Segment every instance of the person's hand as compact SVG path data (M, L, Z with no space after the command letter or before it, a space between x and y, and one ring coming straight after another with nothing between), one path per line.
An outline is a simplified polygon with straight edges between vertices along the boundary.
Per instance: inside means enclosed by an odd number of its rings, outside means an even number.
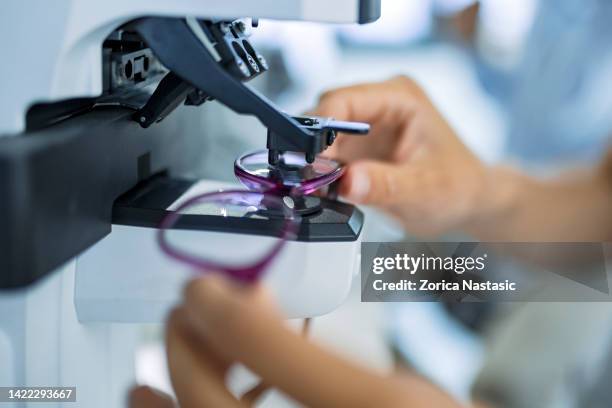
M172 383L180 407L239 407L252 405L252 394L242 399L236 397L226 388L225 377L232 364L241 363L260 376L265 384L280 389L306 406L327 407L427 407L431 406L446 407L457 406L447 395L422 379L412 376L402 379L382 376L358 367L316 346L285 326L282 317L262 286L241 286L216 275L191 281L186 289L183 303L173 311L167 325L167 348L168 364ZM176 405L169 397L145 387L133 389L130 395L130 408L153 407L168 408Z
M351 86L326 92L321 98L313 114L342 120L366 122L371 124L371 133L364 137L340 134L335 143L323 154L347 164L347 171L341 182L339 193L351 202L376 206L399 218L409 232L421 235L430 235L463 228L477 215L486 210L482 204L493 197L486 197L486 192L491 179L490 172L480 161L460 140L418 85L406 77L397 77L384 82Z

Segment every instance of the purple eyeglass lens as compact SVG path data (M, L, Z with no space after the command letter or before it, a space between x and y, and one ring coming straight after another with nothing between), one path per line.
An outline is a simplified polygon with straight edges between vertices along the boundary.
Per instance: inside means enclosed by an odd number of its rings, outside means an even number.
M243 281L254 281L261 275L283 247L286 240L294 237L299 221L298 216L288 207L280 196L249 191L225 191L205 194L191 198L180 205L163 220L158 235L158 241L163 251L175 259L188 264L199 272L220 272ZM267 231L268 236L241 233L246 225ZM225 232L215 232L222 224Z
M304 155L292 152L286 152L282 155L281 162L276 166L269 166L268 161L268 153L266 149L245 154L236 160L234 168L236 177L249 189L255 191L279 191L285 193L291 192L299 194L309 194L337 180L344 173L344 168L338 162L318 156L313 163L306 163Z

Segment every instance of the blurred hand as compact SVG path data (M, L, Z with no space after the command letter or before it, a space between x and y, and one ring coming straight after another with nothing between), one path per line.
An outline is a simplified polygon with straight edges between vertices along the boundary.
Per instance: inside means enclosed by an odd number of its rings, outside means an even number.
M322 96L313 114L343 120L367 122L371 124L371 133L365 137L340 135L324 155L347 163L347 171L341 182L339 193L352 202L376 206L399 218L409 232L421 235L431 235L465 227L483 209L481 203L487 199L484 195L490 178L487 169L479 160L459 139L419 86L406 77L397 77L384 82L358 85L329 91Z
M186 289L183 303L175 309L168 321L166 338L168 362L172 383L180 407L244 407L253 403L251 394L238 400L225 386L225 377L232 364L241 363L261 377L264 383L280 389L306 406L327 407L427 407L431 406L446 407L458 406L445 394L427 382L415 376L402 379L382 376L358 367L312 344L298 334L285 327L283 320L262 286L242 286L218 276L209 276L191 282ZM169 397L140 386L130 393L130 408L152 407L169 408L175 405Z

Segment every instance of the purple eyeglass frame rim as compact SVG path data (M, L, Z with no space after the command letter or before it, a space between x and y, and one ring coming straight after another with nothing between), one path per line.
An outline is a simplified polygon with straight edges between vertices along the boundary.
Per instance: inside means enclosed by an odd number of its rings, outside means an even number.
M254 175L243 168L239 162L242 157L259 153L264 153L265 151L261 150L257 150L245 154L241 157L235 160L234 165L234 173L239 180L246 179L263 187L262 191L274 191L285 192L289 191L291 195L308 195L319 189L336 181L344 174L345 168L341 166L329 173L313 179L302 182L299 186L295 186L290 189L279 183L276 183L266 178Z
M185 201L174 210L168 213L161 221L157 234L157 242L164 253L175 259L192 266L202 273L206 273L215 271L224 273L243 282L253 282L257 280L285 245L289 236L297 232L298 220L297 214L285 205L281 195L274 191L225 190L200 194ZM212 198L232 195L233 194L267 196L278 200L284 209L289 212L278 240L271 249L258 260L246 266L231 266L206 260L177 249L168 243L165 234L181 215L180 211L192 205Z

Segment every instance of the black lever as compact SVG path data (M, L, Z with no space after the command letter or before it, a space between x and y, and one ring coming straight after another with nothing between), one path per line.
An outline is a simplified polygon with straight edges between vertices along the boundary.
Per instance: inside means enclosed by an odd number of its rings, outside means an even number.
M240 22L215 22L204 20L152 17L135 21L134 27L161 62L176 77L171 77L174 88L164 85L157 96L153 95L150 106L145 106L136 119L142 124L160 119L145 118L142 122L142 112L152 112L152 117L159 111L162 115L177 102L194 93L186 92L189 86L207 98L214 98L238 113L255 115L268 130L268 147L271 151L271 163L283 151L303 152L310 163L316 155L326 149L334 140L336 131L355 133L367 133L368 125L364 124L345 123L321 118L294 118L283 112L270 101L244 83L268 69L265 60L246 39L245 26ZM182 80L185 84L179 84L177 80Z
M313 135L300 127L298 123L289 116L282 112L264 97L241 81L249 78L248 73L241 79L236 78L239 74L215 60L211 52L192 31L184 19L153 17L137 21L134 27L163 64L180 78L221 102L238 113L256 115L266 127L273 129L289 138L300 139L305 150L320 151L320 141ZM237 65L245 66L243 62Z
M314 134L318 135L322 139L323 151L334 142L338 132L353 134L364 135L368 133L370 129L370 125L366 123L342 121L338 121L331 118L315 117L293 117L303 128ZM268 158L269 165L275 166L279 163L281 154L286 151L296 151L295 146L290 139L276 133L271 129L269 129L267 138ZM305 158L308 163L313 163L317 152L305 152Z
M146 128L155 122L160 121L180 104L184 102L187 97L195 88L185 82L171 71L162 79L153 94L143 108L134 113L134 118L142 127Z

